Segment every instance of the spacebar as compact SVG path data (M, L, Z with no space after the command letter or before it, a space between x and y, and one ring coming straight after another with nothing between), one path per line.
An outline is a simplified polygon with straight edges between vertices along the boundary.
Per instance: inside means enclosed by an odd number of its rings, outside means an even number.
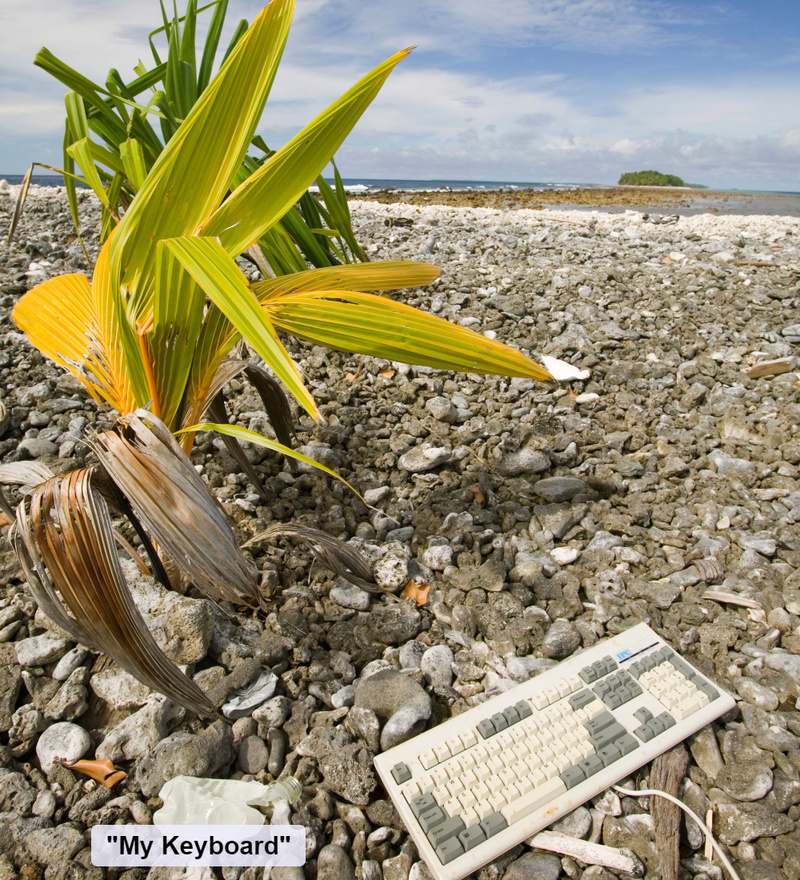
M502 808L500 812L510 825L528 815L538 808L550 802L558 796L566 792L567 788L561 779L556 776L540 785L532 791Z

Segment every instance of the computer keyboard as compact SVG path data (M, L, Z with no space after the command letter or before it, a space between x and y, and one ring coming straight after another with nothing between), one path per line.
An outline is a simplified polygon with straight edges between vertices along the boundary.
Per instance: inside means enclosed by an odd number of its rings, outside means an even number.
M578 653L527 681L377 756L374 766L435 880L459 880L625 777L733 707L735 701L671 649L644 623Z

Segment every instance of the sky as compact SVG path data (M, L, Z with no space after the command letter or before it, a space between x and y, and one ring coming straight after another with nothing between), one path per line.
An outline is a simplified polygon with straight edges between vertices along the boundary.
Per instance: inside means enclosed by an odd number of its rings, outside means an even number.
M366 72L399 49L414 43L417 49L399 65L336 156L345 178L444 179L571 183L616 183L621 173L651 168L714 188L800 191L800 11L794 0L416 0L298 0L294 23L259 131L272 148L280 146ZM161 22L158 0L0 0L0 23L6 38L0 60L0 174L22 174L33 160L60 166L65 88L31 63L41 45L87 76L102 83L113 66L128 80L138 59L153 65L146 35ZM263 3L229 0L228 31L241 18L252 19Z

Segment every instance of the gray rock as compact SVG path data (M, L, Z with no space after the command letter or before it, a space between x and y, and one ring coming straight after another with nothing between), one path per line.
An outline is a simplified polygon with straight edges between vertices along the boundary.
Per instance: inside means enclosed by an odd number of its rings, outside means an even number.
M524 474L531 474L540 473L549 469L551 465L550 458L542 451L526 447L518 451L506 454L496 466L499 473L508 477Z
M269 752L265 743L259 736L255 735L245 737L240 743L238 750L238 764L243 773L248 774L256 775L267 766L269 756Z
M37 735L49 725L43 714L34 704L24 704L13 714L8 732L8 741L14 755L20 757L29 751L35 744Z
M17 454L20 459L37 459L50 456L56 456L58 453L58 446L53 442L45 438L35 438L27 437L20 441L17 448Z
M354 743L342 727L330 728L317 727L297 745L297 751L299 755L316 759L327 789L352 804L364 804L369 802L370 796L377 784L372 768L373 753L360 743Z
M160 695L153 695L141 709L126 718L111 729L96 750L96 758L101 759L108 759L114 762L139 760L152 752L157 746L182 721L186 711Z
M435 419L450 424L456 423L458 416L457 409L449 398L441 396L430 398L425 404L426 408Z
M747 475L755 472L755 466L753 462L739 458L735 458L719 450L715 450L708 455L715 467L718 474L725 476L734 476L732 477Z
M55 795L49 789L45 789L38 792L36 799L31 809L33 815L49 819L54 815L57 805Z
M55 866L69 862L85 845L84 835L72 825L60 825L53 828L44 828L33 831L25 837L25 845L35 861L44 866Z
M89 655L88 650L81 645L77 645L61 657L52 673L53 678L60 681L66 681L75 670L81 666Z
M704 728L689 739L689 745L692 756L698 765L710 779L714 779L723 768L724 764L713 728L709 726Z
M403 470L409 473L422 473L433 469L443 464L449 460L452 454L451 450L445 447L420 447L413 448L398 459L397 464Z
M561 860L557 855L535 852L530 852L521 856L509 865L503 876L502 880L559 880L561 873Z
M366 627L372 639L385 645L403 643L414 638L420 630L422 625L422 619L419 610L409 601L398 604L379 606L370 614Z
M352 584L342 581L336 584L331 590L329 595L332 600L342 607L358 611L368 611L371 603L371 597L369 593Z
M362 494L367 505L373 506L388 496L391 491L390 487L386 485L367 490Z
M60 722L47 727L39 738L36 748L36 752L43 772L47 775L51 770L56 762L70 764L81 759L91 748L91 740L89 735L81 726L68 722Z
M6 768L0 768L0 813L15 813L19 815L24 815L30 811L37 797L37 790L31 786L23 774Z
M488 592L501 592L505 584L507 575L505 564L495 560L489 560L476 568L460 568L450 575L453 586L466 592L476 589L482 589Z
M279 777L284 768L286 759L286 755L289 749L289 739L287 733L283 730L276 728L271 728L268 732L267 739L267 743L269 747L269 755L267 767L272 776Z
M7 731L11 727L17 699L22 685L22 670L16 665L0 666L0 731Z
M423 688L413 679L394 669L384 669L362 680L357 685L354 706L368 708L381 719L386 720L381 736L381 748L385 750L404 741L424 728L425 723L430 716L432 708L430 698Z
M197 735L186 732L174 733L161 742L152 753L142 758L136 770L136 779L146 797L156 796L167 780L179 775L199 777L213 776L231 763L234 757L233 738L230 727L221 721L216 721Z
M90 678L90 685L95 694L115 709L123 709L142 706L153 695L153 691L120 667L115 665L95 674Z
M71 674L45 708L44 713L47 718L59 721L73 721L84 713L88 707L88 689L86 685L89 677L89 669L78 667Z
M542 531L550 531L557 540L563 538L569 530L581 522L588 510L588 506L583 504L553 503L545 505L538 505L533 508L534 518L530 521L529 531L532 538L536 538Z
M768 711L775 711L778 707L780 702L778 696L775 691L749 678L744 677L740 677L735 680L735 687L739 694L746 700L753 705Z
M768 767L751 762L744 763L725 764L715 779L716 785L736 800L749 802L758 801L765 797L772 788L773 782L773 774Z
M582 643L581 636L571 621L561 618L555 620L548 630L543 641L542 650L546 657L554 659L563 659L569 656L580 647Z
M745 803L743 804L717 804L716 811L715 832L724 843L730 846L742 841L750 841L763 837L774 837L792 832L796 825L786 814L776 812L769 804Z
M158 645L171 660L179 665L195 663L206 656L213 635L213 619L212 608L207 600L191 598L165 588L149 576L144 574L132 561L123 560L121 564L135 601Z
M343 848L329 843L321 849L317 857L317 880L355 880L355 867L352 861Z
M410 856L406 853L402 853L397 856L385 860L382 864L383 880L408 880L412 863Z
M254 710L252 716L259 724L268 727L281 728L291 715L291 702L284 696L276 696Z
M434 645L425 652L420 663L420 668L432 687L451 686L453 679L452 665L454 661L453 651L445 645Z
M380 737L381 731L379 719L375 713L367 708L354 706L348 714L345 720L346 729L354 736L361 738L373 752L378 752L380 748Z
M587 838L592 827L592 818L589 810L585 807L579 807L552 825L549 830L562 833L576 838L583 839Z
M448 565L452 564L453 556L453 549L448 545L435 545L429 547L422 553L421 560L424 565L434 571L443 571Z
M404 588L410 579L409 568L410 554L407 548L401 545L394 545L373 565L373 573L376 581L380 586L393 592Z
M585 494L590 491L588 485L582 480L578 478L561 476L555 476L538 480L533 486L533 491L539 496L552 503L569 501L579 495Z
M407 642L400 647L398 657L401 669L416 669L420 667L422 657L425 653L428 647L423 643L415 640Z
M36 667L45 665L58 660L64 656L70 648L70 642L65 639L49 633L22 639L14 644L19 664L24 667Z

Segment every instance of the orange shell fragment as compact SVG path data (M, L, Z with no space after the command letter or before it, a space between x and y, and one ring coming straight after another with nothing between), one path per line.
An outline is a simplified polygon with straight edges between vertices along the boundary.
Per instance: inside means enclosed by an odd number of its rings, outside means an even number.
M109 759L104 759L100 760L80 760L72 764L65 764L69 769L76 770L88 776L108 788L112 788L122 780L127 777L127 773L121 770L116 769L113 764Z
M426 583L418 583L412 579L406 586L401 595L404 598L413 598L419 606L424 606L427 602L428 595L430 588L430 584Z

